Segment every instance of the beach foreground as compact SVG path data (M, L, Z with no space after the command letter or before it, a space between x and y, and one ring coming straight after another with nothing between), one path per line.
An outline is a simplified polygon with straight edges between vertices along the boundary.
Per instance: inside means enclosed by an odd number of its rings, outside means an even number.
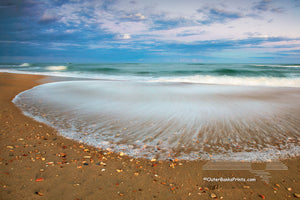
M21 111L13 104L12 100L18 93L50 80L43 76L0 73L0 99L1 103L0 118L0 145L1 150L0 161L0 187L0 199L214 199L294 199L300 192L300 160L296 158L280 161L281 167L270 170L265 169L268 163L250 163L252 170L241 170L245 163L232 163L236 168L232 167L228 170L213 168L208 169L206 164L214 164L208 161L187 161L181 160L159 161L132 158L124 155L105 151L72 141L58 135L54 129L23 115ZM236 180L228 181L208 181L214 178L236 178ZM262 181L261 172L270 172L268 180Z

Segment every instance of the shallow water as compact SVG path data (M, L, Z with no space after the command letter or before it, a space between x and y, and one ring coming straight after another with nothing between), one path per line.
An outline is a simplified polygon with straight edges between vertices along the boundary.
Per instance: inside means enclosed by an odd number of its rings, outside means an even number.
M162 159L173 158L192 159L243 160L268 160L300 155L299 141L300 131L300 88L278 88L214 85L171 83L160 83L117 81L68 81L41 85L20 94L12 101L26 114L57 129L61 135L88 144L117 152L123 152L131 156Z

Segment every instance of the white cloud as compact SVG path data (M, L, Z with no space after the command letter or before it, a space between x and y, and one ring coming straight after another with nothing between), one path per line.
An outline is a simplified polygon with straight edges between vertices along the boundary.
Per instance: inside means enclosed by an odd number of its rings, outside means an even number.
M233 0L220 2L216 0L206 0L200 1L196 0L182 1L167 0L163 1L158 0L140 1L123 0L108 3L96 1L89 1L68 3L58 8L49 9L47 13L55 13L59 17L59 21L71 27L66 32L73 30L74 26L82 29L87 28L96 27L97 31L115 35L115 38L131 39L136 41L143 39L144 41L151 40L156 40L170 42L179 42L183 43L210 40L226 40L245 39L253 37L279 37L296 38L300 36L300 28L295 17L300 17L296 10L292 8L291 3L284 3L281 1L273 1L268 4L268 8L277 8L281 10L287 10L290 12L276 12L268 11L264 12L252 8L260 1L247 1ZM209 18L209 8L223 12L214 13L214 15L231 13L242 14L241 17L237 17L232 19L229 17L226 23L212 22L208 24L202 23ZM157 21L163 21L165 25L158 26ZM44 19L50 19L51 16L44 15ZM175 24L182 20L184 23Z
M119 35L120 34L128 34L133 35L140 34L144 33L148 31L150 27L146 24L140 21L129 21L123 22L119 21L116 19L110 19L98 18L97 21L101 27L98 28L106 30L107 32Z
M134 15L139 18L141 20L142 20L146 19L146 17L140 13L138 13Z
M41 18L41 20L49 20L54 19L54 16L50 15L46 13L44 13Z
M48 33L53 33L57 31L55 30L51 28L52 29L46 29L45 32Z
M131 39L131 36L128 34L124 34L122 37L122 39Z
M76 32L78 30L74 29L68 29L63 32L67 33L71 33L69 34Z
M294 40L282 41L266 42L265 42L261 44L257 45L255 46L270 47L278 47L293 46L298 46L300 49L300 39L296 40Z
M277 52L292 51L296 51L300 50L300 39L296 39L298 40L290 40L286 41L286 40L281 41L277 41L271 42L270 41L261 43L259 44L250 44L244 45L244 49L251 51L262 52L273 52L271 53Z
M90 49L110 49L114 47L112 45L104 44L89 44L88 47Z
M145 16L140 13L136 13L138 14L133 14L127 15L123 17L124 19L137 20L144 20L147 18Z
M56 20L56 17L54 15L47 13L45 13L41 16L40 21L41 22L50 22Z

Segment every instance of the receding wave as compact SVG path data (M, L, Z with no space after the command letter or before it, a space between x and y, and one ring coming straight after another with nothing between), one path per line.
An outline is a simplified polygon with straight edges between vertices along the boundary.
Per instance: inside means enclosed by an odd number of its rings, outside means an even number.
M186 159L257 160L265 160L292 157L300 155L299 139L300 133L300 88L282 88L204 85L196 84L150 83L137 83L125 81L72 81L41 85L21 93L15 97L13 101L26 115L30 116L55 128L65 137L104 149L108 149L117 152L123 152L131 156L161 159L173 158Z
M48 66L44 68L51 71L63 71L67 70L68 67L66 66Z
M300 78L291 78L269 77L243 77L221 76L210 76L196 75L196 76L174 77L166 77L158 78L154 80L151 80L151 82L172 82L193 83L212 84L225 85L229 85L258 86L262 86L283 87L300 87Z

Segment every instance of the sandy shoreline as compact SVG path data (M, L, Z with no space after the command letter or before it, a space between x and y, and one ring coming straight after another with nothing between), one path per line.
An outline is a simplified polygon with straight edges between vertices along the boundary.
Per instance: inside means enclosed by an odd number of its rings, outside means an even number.
M261 178L248 170L203 170L203 166L207 165L207 161L173 161L153 162L141 159L134 159L86 146L59 136L54 129L24 116L21 112L11 101L18 93L49 80L42 76L0 73L0 98L1 102L0 119L0 131L1 142L0 169L1 173L0 180L0 199L213 199L215 194L218 199L264 199L295 199L295 193L300 194L300 163L299 158L284 160L281 163L288 167L288 170L271 170L269 183L262 182ZM255 178L256 181L248 182L238 181L230 182L204 181L204 177L213 178ZM256 169L265 169L265 164L259 164Z

